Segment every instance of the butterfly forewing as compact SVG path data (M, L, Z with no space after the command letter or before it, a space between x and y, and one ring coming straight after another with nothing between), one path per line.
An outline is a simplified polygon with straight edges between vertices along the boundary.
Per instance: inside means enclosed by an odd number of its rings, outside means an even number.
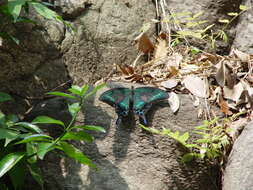
M105 92L100 96L99 100L104 102L114 107L118 107L124 110L128 111L129 109L129 103L131 94L131 90L127 88L113 88L115 89L111 89Z
M134 97L133 99L134 103L133 108L134 110L141 109L148 104L151 104L155 102L163 100L168 98L168 94L167 92L157 88L153 87L139 87L141 88L136 88L134 91Z

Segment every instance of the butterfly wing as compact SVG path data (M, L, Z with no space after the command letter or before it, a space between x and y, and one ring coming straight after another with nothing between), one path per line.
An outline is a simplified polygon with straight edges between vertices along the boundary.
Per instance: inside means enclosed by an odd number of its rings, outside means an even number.
M115 109L115 110L118 115L118 118L116 122L116 124L118 127L122 118L123 117L127 116L129 111L129 107L131 95L131 90L127 88L115 88L104 92L100 97L99 100L104 102L116 108Z
M143 120L145 125L147 124L147 121L145 115L147 111L151 108L153 103L166 99L169 97L167 92L158 88L152 87L142 87L134 89L133 108L134 113L139 116Z

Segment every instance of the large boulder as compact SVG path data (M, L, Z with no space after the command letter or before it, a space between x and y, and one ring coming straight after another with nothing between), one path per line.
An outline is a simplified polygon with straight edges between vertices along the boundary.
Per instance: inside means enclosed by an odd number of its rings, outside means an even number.
M253 121L251 121L244 129L242 133L236 141L230 154L227 165L225 170L223 184L223 190L230 190L234 189L239 190L251 190L253 186L253 181L252 179L253 173L252 169L253 165L253 135L252 137L253 131Z
M89 144L82 142L74 142L74 145L83 151L88 157L92 159L99 169L98 171L87 167L69 159L64 159L56 154L49 154L41 164L46 182L46 190L64 189L87 190L104 190L108 189L127 190L147 189L150 190L212 190L217 188L219 170L204 164L205 163L194 161L186 164L181 161L181 156L185 153L175 141L169 138L151 134L143 130L139 126L138 121L134 119L126 120L122 126L118 128L115 127L115 121L117 117L113 108L106 104L99 101L98 98L103 90L97 92L96 97L88 99L83 109L83 113L78 118L78 122L95 125L103 126L106 130L106 134L96 133L92 133L95 137L94 143ZM148 120L152 126L159 129L163 127L171 129L172 131L191 132L193 128L201 123L201 119L197 119L197 109L192 105L192 101L190 97L186 95L181 95L181 108L177 114L173 114L167 103L160 103L151 110L148 115ZM55 100L48 100L37 105L31 112L33 118L38 114L54 116L58 119L65 119L66 115L63 109L63 105L59 103L59 99L56 100L57 105L53 106ZM52 112L60 113L56 115ZM49 109L54 108L53 112Z

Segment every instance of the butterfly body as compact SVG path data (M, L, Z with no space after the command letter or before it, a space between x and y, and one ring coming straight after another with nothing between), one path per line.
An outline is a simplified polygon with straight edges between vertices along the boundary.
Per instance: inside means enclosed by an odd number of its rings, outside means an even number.
M153 87L141 87L133 89L135 88L130 89L126 88L117 88L111 89L105 92L100 96L99 100L100 100L114 107L118 117L116 124L118 127L122 119L128 115L130 110L131 110L135 113L134 114L138 115L145 125L147 125L147 120L145 116L145 115L152 106L152 104L158 101L160 101L168 98L168 93L160 89Z

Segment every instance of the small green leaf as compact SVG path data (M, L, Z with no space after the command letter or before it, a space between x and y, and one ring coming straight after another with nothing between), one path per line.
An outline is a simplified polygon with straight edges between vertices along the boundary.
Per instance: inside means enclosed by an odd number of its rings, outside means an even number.
M0 93L0 103L3 102L7 101L12 100L12 98L9 94L1 92Z
M43 160L45 155L46 155L46 153L54 149L55 149L56 146L55 145L53 146L52 147L53 143L52 141L51 143L45 142L40 142L39 141L38 146L37 154L40 159Z
M30 173L37 183L42 187L43 187L44 181L43 182L43 177L42 177L40 168L35 164L30 164L27 166L30 172Z
M56 120L47 116L39 116L35 118L32 122L34 124L57 124L62 126L65 127L64 123L62 121L58 120Z
M211 141L208 139L198 139L194 141L197 143L209 143Z
M80 103L76 102L78 103L74 103L70 105L68 105L68 109L71 115L74 116L76 114L78 113L76 112L79 112L81 108L80 105Z
M179 137L179 139L180 141L185 143L189 138L189 133L187 132L185 133Z
M24 138L23 140L19 141L16 143L14 144L19 144L26 143L34 141L50 141L48 140L53 138L47 135L41 134L33 134L35 135L31 135Z
M14 152L9 154L8 154L4 156L5 157L0 160L0 178L7 172L17 164L25 155L25 153L23 152Z
M192 47L191 49L191 53L194 55L198 54L200 51L201 50L195 47Z
M193 31L187 30L183 30L181 31L177 31L177 34L184 36L190 36L201 39L202 35L200 32Z
M240 10L244 11L248 9L248 7L244 5L240 5L239 8Z
M23 185L24 186L26 173L25 171L24 164L24 160L23 160L19 162L10 170L9 170L8 174L10 177L12 184L13 185L15 189L22 189Z
M91 142L93 141L93 137L90 135L82 131L78 131L80 132L67 132L62 138L62 140L82 140L90 143Z
M33 1L29 2L29 5L33 6L37 13L38 13L42 16L48 19L56 19L57 15L58 17L57 13L51 10L44 5L38 2L34 2Z
M20 14L22 7L26 2L26 0L8 0L8 8L9 12L13 17L15 23Z
M96 168L96 165L92 163L92 161L83 154L80 150L76 148L72 145L65 142L61 142L60 144L63 150L66 154L68 156L71 158L72 158L78 161L83 164L87 165L93 168Z
M25 122L19 122L14 124L16 125L14 126L21 126L28 129L33 132L39 133L43 133L43 131L37 126L31 123Z
M37 158L35 153L37 152L37 148L35 144L33 143L26 143L26 148L27 156L31 156L31 155L35 154L35 155L28 159L28 162L31 163L35 163L37 160Z
M0 139L6 139L5 144L6 147L9 143L17 138L18 138L20 133L16 131L8 129L2 128L0 128Z
M94 94L100 89L106 86L106 84L102 83L104 84L101 84L95 87L92 91L85 95L85 97L88 97Z
M60 92L54 91L56 92L49 92L45 94L51 95L65 97L69 98L76 99L76 97L66 93Z
M79 95L77 96L82 96L82 88L76 85L73 85L72 87L68 89L68 90L74 94Z
M88 92L89 86L87 85L83 85L85 86L82 86L81 96L84 96L82 95L86 94L87 90Z
M85 125L83 126L75 126L72 128L79 128L89 130L98 131L104 133L106 133L105 129L99 126L89 125Z
M229 23L229 20L227 19L219 19L218 22L223 23Z
M227 13L227 15L232 16L238 16L238 13L236 12L229 12L231 13Z

